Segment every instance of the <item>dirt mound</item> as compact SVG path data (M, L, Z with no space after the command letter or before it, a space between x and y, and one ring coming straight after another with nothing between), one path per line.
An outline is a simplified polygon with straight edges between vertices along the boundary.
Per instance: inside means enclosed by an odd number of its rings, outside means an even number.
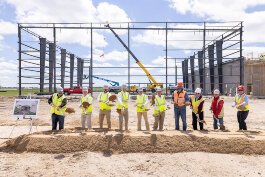
M131 136L127 134L116 134L112 135L96 134L82 134L72 133L74 134L67 133L56 136L52 136L48 134L42 134L24 135L12 140L7 141L5 145L1 147L0 151L25 152L52 153L64 153L82 151L92 151L110 153L168 153L189 152L202 151L200 152L219 153L254 154L265 155L265 140L250 140L246 138L233 138L225 139L204 137L180 135L168 136L159 134L155 134L140 136Z

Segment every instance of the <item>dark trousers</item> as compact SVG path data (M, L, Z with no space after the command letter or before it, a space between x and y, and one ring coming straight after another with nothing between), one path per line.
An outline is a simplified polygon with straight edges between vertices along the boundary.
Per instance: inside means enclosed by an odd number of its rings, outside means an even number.
M60 115L52 114L52 130L56 130L57 128L57 124L59 121L59 130L64 129L64 116Z
M237 117L239 125L239 130L247 130L247 126L245 121L248 115L249 111L238 111L237 113Z
M192 114L192 121L193 129L196 130L197 130L197 124L198 120L197 122L197 117L195 113L193 111ZM199 115L199 119L202 120L204 119L204 114L202 111ZM203 130L203 123L199 122L200 130Z

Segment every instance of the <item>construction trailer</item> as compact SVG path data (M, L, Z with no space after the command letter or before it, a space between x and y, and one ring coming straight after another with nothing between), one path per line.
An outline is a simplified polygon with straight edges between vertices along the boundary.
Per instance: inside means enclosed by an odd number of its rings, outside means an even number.
M242 45L243 22L121 22L119 23L110 23L114 31L127 31L123 38L125 38L126 46L131 50L133 48L135 33L141 31L146 32L151 31L154 38L158 37L157 45L156 50L161 51L164 60L157 66L147 66L146 69L150 70L150 74L162 84L168 94L168 86L174 84L178 81L183 81L186 88L194 90L197 86L201 87L205 93L212 92L215 87L216 77L218 77L218 85L224 94L224 87L230 84L230 80L224 78L234 77L233 73L225 73L223 66L228 62L238 61L239 74L232 84L240 83L244 84ZM144 72L135 74L131 73L133 69L139 69L139 66L134 66L129 49L128 53L127 66L94 66L94 33L100 30L110 31L105 23L18 23L18 55L19 71L18 76L19 96L22 92L22 89L30 85L32 87L39 87L41 93L47 87L53 92L57 85L65 87L81 86L86 85L93 89L93 76L113 78L127 78L128 86L135 85L143 86L149 84L148 78ZM59 45L58 36L64 30L86 30L86 35L90 37L90 45L87 51L88 58L79 57L81 54L72 51L74 49L67 49ZM114 70L127 70L127 74L100 74L99 69ZM88 82L83 82L83 73L89 73L89 77ZM49 30L49 35L39 34L42 30ZM155 58L150 58L148 62L152 63ZM214 67L217 66L217 76ZM137 56L141 57L138 52Z

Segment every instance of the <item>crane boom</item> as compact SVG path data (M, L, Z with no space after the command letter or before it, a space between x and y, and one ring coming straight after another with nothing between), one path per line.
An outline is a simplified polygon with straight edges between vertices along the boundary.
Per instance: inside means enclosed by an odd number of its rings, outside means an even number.
M162 84L158 84L151 74L149 72L139 60L134 54L122 40L117 34L110 26L108 23L107 25L105 25L106 27L110 29L115 36L119 41L127 50L135 60L136 62L145 73L149 80L152 84L153 85L152 88L156 87L157 86L162 86Z

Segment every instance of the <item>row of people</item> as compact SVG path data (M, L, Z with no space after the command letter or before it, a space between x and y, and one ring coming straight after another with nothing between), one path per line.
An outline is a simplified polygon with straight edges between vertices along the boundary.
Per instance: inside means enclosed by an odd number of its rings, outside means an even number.
M186 111L186 107L189 106L192 110L192 121L193 129L196 130L199 123L200 130L204 130L204 105L205 99L202 95L200 88L197 88L194 95L190 97L187 92L184 91L183 82L177 82L177 89L172 96L172 103L174 104L175 124L175 130L180 130L179 119L181 118L184 132L187 130ZM50 110L52 117L52 130L56 130L58 122L60 130L64 128L64 118L67 100L63 93L63 89L59 87L56 94L55 92L48 101L51 106ZM170 108L166 100L165 95L162 95L162 91L159 87L151 100L151 104L154 108L153 112L154 120L153 130L163 130L163 128L166 110ZM123 130L128 131L129 111L128 112L130 96L126 85L122 85L121 91L118 93L116 106L119 117L119 130ZM109 91L109 87L105 85L103 88L103 92L100 92L97 99L99 103L99 127L103 128L104 117L106 117L108 129L111 129L111 109L114 104L108 99L112 96ZM238 86L238 93L235 97L235 101L233 105L238 110L237 117L239 125L239 130L247 130L246 122L245 121L248 115L249 109L248 98L244 91L244 86ZM143 89L140 88L136 97L137 126L137 130L141 131L142 118L144 119L146 130L150 132L150 127L147 115L149 109L150 101L148 95L144 94ZM82 111L81 118L81 124L82 128L92 128L91 121L93 105L93 98L87 88L83 88L83 94L80 101L80 107ZM220 91L215 89L210 109L213 115L213 128L218 130L218 124L222 130L224 126L224 101L220 96ZM83 105L87 102L87 106Z

